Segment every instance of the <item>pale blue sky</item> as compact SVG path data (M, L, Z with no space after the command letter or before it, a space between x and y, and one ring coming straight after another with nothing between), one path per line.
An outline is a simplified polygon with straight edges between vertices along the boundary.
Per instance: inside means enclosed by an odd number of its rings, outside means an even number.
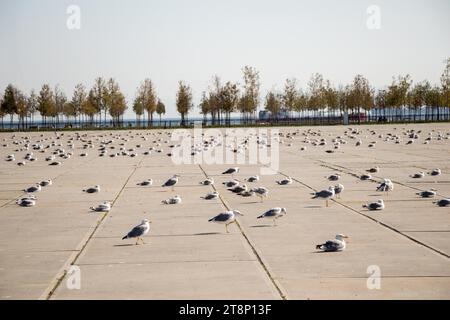
M246 65L254 66L260 71L263 97L268 89L282 89L286 77L296 77L303 88L312 73L319 72L336 85L349 83L356 73L364 74L376 88L390 83L393 75L409 73L418 81L425 79L437 84L444 66L443 60L450 55L450 0L413 1L399 0L311 1L289 0L230 0L224 1L202 0L161 0L155 1L131 0L0 0L0 90L10 82L27 92L33 88L38 91L43 83L58 84L70 98L75 84L82 81L89 88L96 76L113 77L119 82L130 106L139 82L148 77L155 83L158 94L165 103L169 117L176 116L174 103L178 80L183 80L192 86L196 105L214 73L223 79L242 82L241 68ZM71 3L81 7L81 30L68 30L66 9ZM367 15L366 10L369 5L378 5L381 10L381 30L369 30L366 26ZM192 114L198 114L198 107Z

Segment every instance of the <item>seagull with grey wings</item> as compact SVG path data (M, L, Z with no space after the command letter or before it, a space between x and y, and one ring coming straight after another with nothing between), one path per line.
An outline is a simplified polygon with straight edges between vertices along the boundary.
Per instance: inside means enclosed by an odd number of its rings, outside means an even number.
M316 245L316 250L321 250L325 252L332 252L341 251L345 250L346 246L346 242L345 242L344 238L348 238L348 236L341 234L337 234L334 239L328 240L324 243L322 244Z
M177 174L175 174L162 185L162 187L171 187L172 191L174 191L174 188L177 183L178 183L178 179L179 175Z
M326 207L328 207L328 200L335 196L335 188L332 186L330 186L327 190L323 190L318 192L312 193L313 196L312 199L325 199L326 201Z
M258 215L257 219L261 219L263 218L268 219L272 219L273 221L273 225L276 226L276 219L277 219L287 214L287 212L286 208L276 207L265 212L259 216Z
M143 219L139 225L135 226L132 230L128 232L128 234L123 237L122 240L126 239L137 238L136 244L137 246L140 239L143 244L145 244L145 243L142 237L148 233L150 229L150 223L152 222L147 219Z
M229 233L228 226L230 224L236 222L236 216L243 216L243 215L240 211L236 210L230 210L232 211L228 211L221 213L214 217L208 220L209 222L213 222L226 225L225 226L226 232Z

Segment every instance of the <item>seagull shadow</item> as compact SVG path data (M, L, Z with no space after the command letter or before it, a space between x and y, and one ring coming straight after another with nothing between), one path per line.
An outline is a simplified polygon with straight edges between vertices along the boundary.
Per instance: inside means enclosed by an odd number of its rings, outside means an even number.
M322 206L315 205L311 205L309 206L305 206L305 208L322 208Z
M276 227L276 226L268 224L264 225L258 225L248 226L251 228L256 228L271 227Z
M214 235L223 234L219 232L208 232L204 233L197 233L192 235L199 236L210 235Z
M124 247L131 246L135 246L135 244L116 244L118 245L114 245L114 247Z

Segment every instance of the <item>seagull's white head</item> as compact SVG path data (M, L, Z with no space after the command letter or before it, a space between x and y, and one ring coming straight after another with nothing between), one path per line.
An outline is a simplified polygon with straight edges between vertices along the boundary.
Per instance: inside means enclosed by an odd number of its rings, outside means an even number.
M244 216L239 210L232 210L232 211L235 215Z
M150 223L152 222L147 219L143 219L141 223L143 224Z
M344 237L345 238L348 238L348 236L343 234L337 234L335 237L335 239L342 241Z
M378 199L377 202L381 204L384 204L384 201L382 199Z

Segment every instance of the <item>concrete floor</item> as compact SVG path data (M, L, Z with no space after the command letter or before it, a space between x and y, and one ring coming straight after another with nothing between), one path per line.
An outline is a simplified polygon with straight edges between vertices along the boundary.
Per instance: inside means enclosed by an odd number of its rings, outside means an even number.
M275 175L264 175L259 182L247 185L268 187L270 194L262 204L257 197L243 198L228 191L221 183L232 178L221 174L230 164L175 164L166 155L172 143L163 130L101 132L80 132L85 140L92 140L95 148L82 150L83 141L75 141L74 155L60 166L51 166L43 159L58 146L51 147L44 153L33 151L38 160L21 167L16 165L28 151L14 151L22 146L11 143L21 137L29 137L32 143L41 138L45 146L54 140L67 150L66 141L76 133L68 131L56 141L54 133L20 133L0 133L0 299L450 299L450 207L437 207L432 201L450 196L450 139L435 140L440 130L445 137L450 131L450 124L418 124L409 125L358 126L363 145L355 148L355 141L344 136L345 126L280 128L281 133L300 131L293 139L281 138L279 172ZM140 144L137 156L99 157L97 149L101 140L108 140L119 134L129 141L114 140L117 151L122 141L128 149ZM335 185L324 177L339 172L345 189L341 199L332 200L327 208L324 201L311 199L311 192ZM23 194L22 189L49 177L54 183L37 194L37 206L29 208L18 207L14 201ZM350 236L346 251L335 253L318 253L314 246L338 234L343 233ZM151 231L145 238L147 244L135 246L133 240L120 240L126 233L144 218L152 220ZM226 208L237 209L244 214L226 235L224 226L207 222ZM287 215L279 219L276 226L255 218L266 210L278 206L287 207ZM214 188L198 184L206 175L214 178L221 199L208 201L199 198ZM69 289L66 272L72 264L81 269L81 289ZM303 134L309 129L322 135L309 138L327 138L328 146L314 146L303 142ZM381 272L380 289L368 289L369 266L376 266ZM388 196L374 190L383 177L395 182L395 189ZM259 173L260 165L243 164L236 178L241 179ZM368 212L361 204L384 198L386 207L384 211ZM114 204L109 214L92 212L88 208L107 199ZM159 186L174 173L180 174L180 181L174 192ZM409 146L401 133L408 129L422 130L419 139ZM373 175L374 181L361 181L355 177L374 165L382 169ZM436 177L427 175L422 179L413 179L408 176L419 171L427 171L440 167L442 174ZM333 153L325 153L331 146L331 138L341 136L349 142ZM439 195L433 199L421 199L416 192L434 187ZM162 205L160 201L176 194L181 195L183 202L177 205ZM160 137L164 152L142 155ZM387 133L398 133L403 139L400 144L383 141ZM99 194L84 194L83 188L97 184L101 186ZM295 183L280 187L275 181L290 175ZM135 184L147 178L154 179L154 186L142 187ZM432 141L428 145L422 144L431 130L435 130ZM11 152L16 155L16 162L3 161ZM370 141L378 141L374 148L367 147ZM84 151L89 152L87 157L78 156Z

